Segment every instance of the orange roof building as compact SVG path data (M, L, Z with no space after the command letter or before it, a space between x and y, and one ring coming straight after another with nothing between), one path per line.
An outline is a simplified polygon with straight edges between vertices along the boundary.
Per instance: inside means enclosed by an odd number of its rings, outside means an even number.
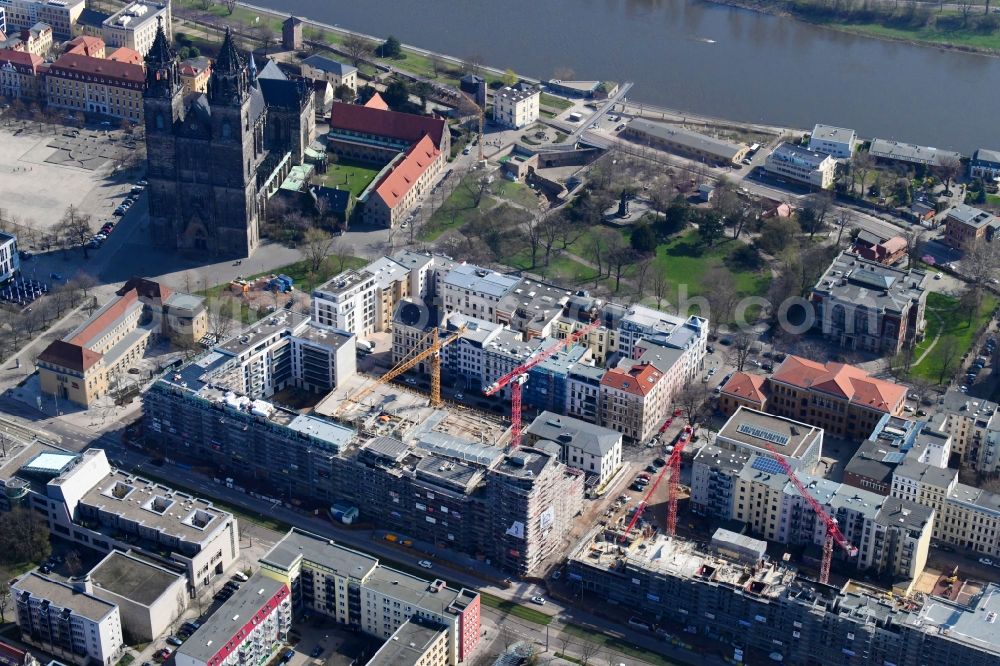
M335 102L331 106L327 146L340 158L384 165L383 169L358 197L365 223L390 229L408 222L407 215L430 189L431 183L441 171L450 153L450 137L445 121L439 118L391 111L377 92L364 106Z
M670 383L664 380L664 373L650 363L634 363L632 366L609 368L601 379L599 403L601 415L600 424L622 433L624 437L636 442L644 441L651 437L665 420L670 397Z
M101 38L87 35L81 35L67 42L65 53L71 53L96 58L105 58L105 43Z
M135 65L143 65L144 61L142 54L135 50L127 47L121 46L108 54L107 59L117 62L127 63Z
M906 395L905 386L876 378L856 366L832 362L824 364L796 356L789 356L770 377L754 379L746 373L736 373L722 389L720 397L720 408L729 415L743 406L794 419L823 428L833 436L854 439L867 438L885 414L901 415Z

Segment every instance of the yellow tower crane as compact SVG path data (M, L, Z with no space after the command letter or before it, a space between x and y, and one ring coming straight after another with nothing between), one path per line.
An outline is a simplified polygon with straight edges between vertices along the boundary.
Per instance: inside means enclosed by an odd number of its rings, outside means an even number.
M354 394L346 398L334 415L338 417L349 402L359 403L379 386L391 381L427 358L431 358L431 394L430 401L432 406L436 407L441 404L440 380L441 364L440 356L442 348L455 341L467 330L464 324L446 338L441 339L437 326L422 339L426 341L431 338L429 347L419 352L412 352L395 366L383 375L367 384Z

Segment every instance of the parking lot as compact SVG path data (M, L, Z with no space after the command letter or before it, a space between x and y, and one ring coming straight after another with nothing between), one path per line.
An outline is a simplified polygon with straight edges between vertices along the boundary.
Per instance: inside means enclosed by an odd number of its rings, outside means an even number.
M87 131L78 138L64 137L61 133L55 136L49 127L39 133L34 125L19 132L15 126L0 128L0 143L5 147L0 153L0 200L10 215L39 235L49 232L58 224L68 206L72 203L83 214L91 215L97 229L104 220L113 219L113 213L130 185L111 176L114 160L105 155L117 153L113 137L121 132ZM22 249L37 247L39 240L23 233Z

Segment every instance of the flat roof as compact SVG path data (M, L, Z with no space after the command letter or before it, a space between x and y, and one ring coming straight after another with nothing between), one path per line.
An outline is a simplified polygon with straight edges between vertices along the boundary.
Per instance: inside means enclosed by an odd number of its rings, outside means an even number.
M811 139L818 139L822 140L842 142L846 143L852 141L856 138L856 133L854 129L843 128L821 124L816 124L811 134Z
M867 260L847 250L836 257L814 286L813 291L828 294L837 299L861 305L879 312L901 313L911 306L913 301L922 298L927 290L928 274L920 270L898 268Z
M790 163L799 166L805 166L814 169L818 168L827 160L832 160L831 156L826 153L810 150L804 147L790 143L784 142L774 149L767 158L769 160L773 159L780 162Z
M436 581L427 580L381 565L373 571L364 584L364 588L407 603L419 608L442 615L447 614L449 609L461 595L460 591L443 585L444 581L440 581L441 585L435 585Z
M223 649L231 651L238 646L228 644L246 625L256 621L256 617L269 601L284 590L286 595L288 591L284 583L262 575L258 571L227 600L178 648L177 653L187 656L196 661L207 662Z
M997 617L1000 616L1000 584L991 582L984 587L982 593L968 607L934 596L910 622L935 626L948 631L948 637L961 642L968 643L995 655L1000 654L1000 644L997 639L998 633Z
M259 343L286 329L291 331L309 320L309 316L284 309L275 312L261 319L217 345L215 349L229 353L236 356L254 348Z
M445 276L443 281L445 285L461 289L466 289L496 297L497 299L501 298L511 291L520 282L518 278L509 276L471 264L460 264L450 269Z
M47 578L36 571L27 574L12 585L12 593L15 597L22 592L28 592L34 597L45 600L58 607L71 609L73 613L98 623L118 608L116 605L84 592L76 590L70 585Z
M30 473L50 474L54 476L59 476L69 468L80 456L70 453L43 452L37 455L20 468L25 472Z
M529 434L564 445L576 447L589 454L603 457L614 449L615 445L622 441L622 434L616 431L571 417L544 410L525 429Z
M294 527L260 559L261 564L273 566L281 570L291 569L300 557L305 561L320 565L345 577L364 579L378 564L378 559L371 555L354 550L315 534Z
M784 417L768 414L741 406L727 421L718 432L718 436L755 449L767 450L766 444L770 444L784 456L788 458L800 458L822 435L823 429Z
M389 639L385 641L372 658L366 662L366 666L415 666L420 663L424 655L439 638L446 633L446 628L442 625L413 617L402 624Z
M518 102L540 94L540 90L532 88L528 89L512 88L508 86L500 89L494 92L494 100L501 99L505 99L514 102Z
M119 551L112 551L95 567L90 571L89 575L94 585L148 607L179 580L184 580L184 576L174 573L143 560Z
M699 150L729 160L734 159L747 146L702 134L679 127L654 122L642 119L634 119L628 125L626 129L682 146L686 148Z
M961 153L890 140L876 138L871 141L870 155L880 158L938 166L945 160L961 160Z

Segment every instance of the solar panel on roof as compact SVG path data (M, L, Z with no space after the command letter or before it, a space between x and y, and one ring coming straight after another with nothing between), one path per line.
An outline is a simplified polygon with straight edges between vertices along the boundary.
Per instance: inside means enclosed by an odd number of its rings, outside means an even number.
M789 436L779 433L757 426L747 423L741 423L736 428L737 432L778 445L783 446L787 445L789 440Z
M768 457L764 457L758 456L751 465L753 469L769 474L783 474L784 471L780 464L775 459Z

